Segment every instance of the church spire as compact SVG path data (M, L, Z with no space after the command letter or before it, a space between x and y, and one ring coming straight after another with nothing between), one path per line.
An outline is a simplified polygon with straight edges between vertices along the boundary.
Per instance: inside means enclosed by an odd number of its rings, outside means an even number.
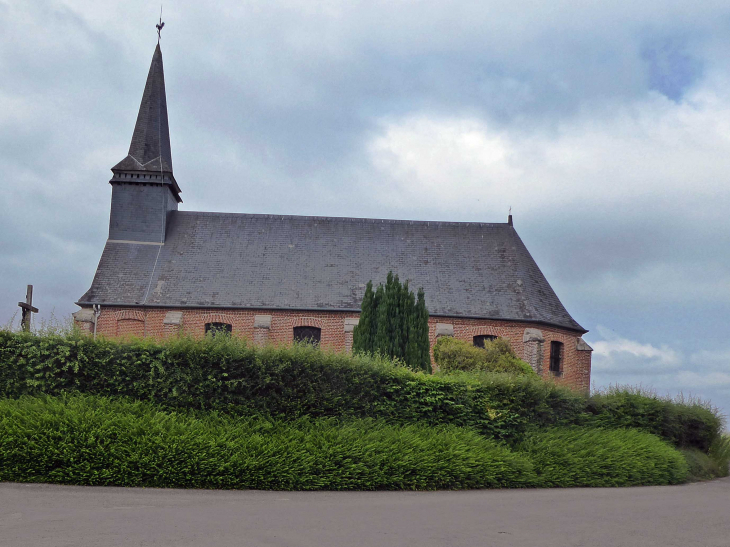
M128 169L134 167L128 160L133 159L137 169L149 171L161 171L172 172L172 162L169 131L162 54L158 43L153 56L129 150L129 156L114 168Z
M153 172L160 175L160 180L172 185L173 192L178 200L180 190L174 179L169 132L163 64L161 49L158 43L155 49L152 59L127 157L112 168L115 175L113 182L120 178L121 172L133 172L138 173ZM122 176L125 182L128 177Z

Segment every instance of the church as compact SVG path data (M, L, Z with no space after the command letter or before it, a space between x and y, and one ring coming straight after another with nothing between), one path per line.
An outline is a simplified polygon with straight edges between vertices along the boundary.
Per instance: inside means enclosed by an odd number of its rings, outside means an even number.
M224 330L257 344L288 343L305 338L317 340L323 348L349 352L367 281L379 284L391 270L414 288L424 287L429 317L431 347L440 336L451 336L479 345L496 336L508 339L519 357L528 362L537 373L585 392L590 388L591 350L581 336L587 332L567 312L515 230L511 215L506 223L447 222L180 211L182 190L174 176L168 122L162 53L158 43L154 52L127 156L112 168L109 234L90 289L75 303L82 308L74 314L75 323L82 331L111 337L146 336L162 339L179 334L202 336L211 329Z

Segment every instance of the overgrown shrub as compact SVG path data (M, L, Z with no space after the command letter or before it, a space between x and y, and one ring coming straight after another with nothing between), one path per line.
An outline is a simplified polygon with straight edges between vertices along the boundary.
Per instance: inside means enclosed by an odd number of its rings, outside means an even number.
M688 470L687 463L681 453L656 436L638 430L626 429L605 430L603 429L575 428L557 428L531 433L519 447L520 451L529 457L535 467L535 471L542 486L551 487L660 485L681 483L686 479Z
M503 338L498 338L491 341L485 341L484 348L476 347L465 341L450 337L440 337L434 347L434 359L442 372L447 373L458 371L467 372L497 372L502 373L536 375L530 365L517 357L508 341Z
M697 449L681 449L680 451L685 458L688 465L688 481L697 481L710 480L721 476L717 467L709 455Z
M717 471L717 476L724 477L730 475L730 435L725 434L717 437L710 447L709 451L709 455Z
M639 427L680 445L707 451L723 429L720 417L701 405L667 401L648 395L617 390L590 398L532 375L457 372L432 375L412 372L383 358L329 353L309 346L253 348L236 337L216 337L202 340L174 339L163 344L145 340L122 343L80 336L17 334L0 330L0 397L16 397L29 394L58 394L75 391L92 394L127 397L157 403L169 409L215 410L238 415L255 412L290 419L303 416L377 418L394 423L447 424L472 427L482 435L515 442L529 429L558 425L592 424L607 427Z
M607 427L627 427L638 428L657 435L668 440L677 446L685 448L693 447L707 453L715 440L720 437L723 427L723 421L719 414L698 401L679 402L658 397L654 394L637 388L615 387L605 391L593 394L588 401L587 410L593 415L590 421L594 426Z
M234 418L215 414L185 414L165 412L149 404L78 395L55 398L47 397L0 400L0 481L45 482L68 484L163 487L296 490L454 489L534 486L532 466L525 458L467 429L413 425L395 426L372 420L359 420L342 423L334 419L301 419L291 422L253 417Z

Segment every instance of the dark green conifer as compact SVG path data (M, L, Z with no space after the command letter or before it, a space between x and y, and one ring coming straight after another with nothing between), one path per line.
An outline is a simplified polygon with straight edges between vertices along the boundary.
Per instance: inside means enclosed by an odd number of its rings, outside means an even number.
M373 352L373 346L375 330L376 313L375 296L372 285L372 280L367 283L361 307L361 312L359 322L353 332L353 353L369 353Z
M388 316L389 306L388 299L389 293L381 283L376 290L376 296L378 303L376 311L376 332L373 345L373 352L385 355L391 355L390 349L391 345L390 343L389 320Z
M374 292L372 282L368 282L362 304L360 321L353 334L353 351L361 353L372 352L403 360L407 366L415 370L431 371L428 317L423 289L419 289L418 300L410 289L407 280L401 284L399 277L389 271L385 285L380 284Z
M405 358L406 363L412 370L420 370L420 351L418 345L418 340L417 336L418 330L417 326L418 324L416 312L416 304L415 297L412 291L409 291L408 298L408 307L409 311L407 328L408 336L406 347Z
M415 327L418 351L420 359L418 368L427 372L430 374L432 371L430 350L429 329L428 325L429 315L425 303L425 294L423 288L419 288L417 300L414 313L416 326Z

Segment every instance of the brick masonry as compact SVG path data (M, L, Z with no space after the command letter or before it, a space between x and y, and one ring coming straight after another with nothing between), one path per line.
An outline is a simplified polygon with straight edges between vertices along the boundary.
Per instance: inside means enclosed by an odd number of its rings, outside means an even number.
M232 324L232 334L246 338L258 345L271 344L291 344L293 340L293 328L300 326L313 326L321 329L321 346L328 350L350 352L352 347L352 330L358 319L358 313L349 312L260 310L232 309L228 310L137 308L103 307L98 318L97 334L113 338L129 336L152 337L160 340L179 334L202 337L205 331L205 324L215 322ZM493 335L508 339L518 356L526 361L544 378L552 377L557 382L582 391L590 389L591 349L575 331L533 323L442 317L429 318L431 348L440 335L452 335L458 339L472 341L476 335ZM549 348L552 340L564 344L561 375L549 372ZM83 332L93 333L93 314L85 309L76 314L76 323Z

